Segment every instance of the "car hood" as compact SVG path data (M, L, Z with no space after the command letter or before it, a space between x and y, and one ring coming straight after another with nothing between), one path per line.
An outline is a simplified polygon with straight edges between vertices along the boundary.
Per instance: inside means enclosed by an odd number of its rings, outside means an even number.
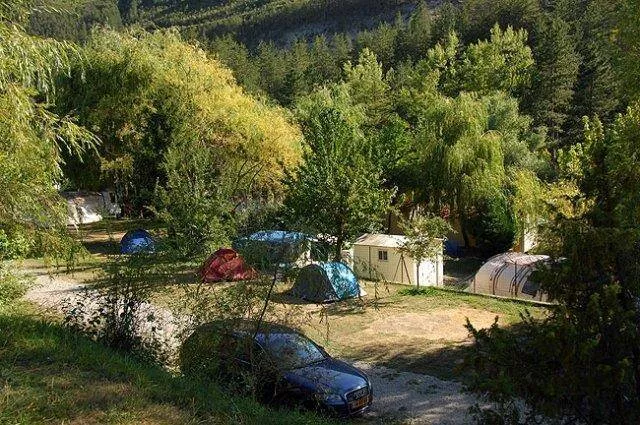
M348 392L368 385L368 380L365 374L356 368L344 362L331 358L300 368L287 371L284 374L284 378L290 383L310 391L319 393L324 392L329 392L335 394L343 395Z

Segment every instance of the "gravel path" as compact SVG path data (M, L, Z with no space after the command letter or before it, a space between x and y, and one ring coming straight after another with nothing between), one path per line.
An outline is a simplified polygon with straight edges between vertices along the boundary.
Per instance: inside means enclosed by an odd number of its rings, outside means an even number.
M374 403L366 418L379 423L424 424L460 425L473 423L472 418L467 414L469 407L479 401L472 395L461 391L461 384L454 382L441 380L432 376L398 371L392 369L363 362L356 362L355 365L367 373L371 379L374 389ZM26 294L25 298L47 308L59 311L64 300L73 300L82 294L83 286L67 278L58 276L40 275L35 278L36 285ZM177 336L188 324L176 317L168 310L149 304L144 306L141 313L145 316L152 314L156 318L152 325L161 327L159 337L173 353L180 343ZM142 334L150 332L149 325L140 330Z

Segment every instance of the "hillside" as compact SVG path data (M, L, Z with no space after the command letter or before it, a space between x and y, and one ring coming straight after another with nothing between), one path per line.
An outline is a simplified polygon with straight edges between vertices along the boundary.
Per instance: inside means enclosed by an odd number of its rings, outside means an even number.
M239 40L251 45L263 40L272 40L279 44L287 44L299 37L311 38L317 34L340 32L352 32L376 26L382 21L392 21L399 13L407 16L416 6L418 0L233 0L225 2L218 0L192 0L179 2L171 0L144 0L133 16L146 27L161 27L178 26L191 36L211 38L233 32ZM440 2L436 0L428 2L432 4ZM123 10L123 15L127 14L128 10Z

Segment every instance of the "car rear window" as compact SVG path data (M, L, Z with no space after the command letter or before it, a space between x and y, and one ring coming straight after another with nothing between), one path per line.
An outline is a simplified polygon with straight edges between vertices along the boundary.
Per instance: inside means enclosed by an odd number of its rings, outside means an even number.
M299 368L324 360L326 357L325 353L316 346L313 342L301 335L293 333L270 333L266 335L261 335L260 342L265 348L280 367L287 368Z

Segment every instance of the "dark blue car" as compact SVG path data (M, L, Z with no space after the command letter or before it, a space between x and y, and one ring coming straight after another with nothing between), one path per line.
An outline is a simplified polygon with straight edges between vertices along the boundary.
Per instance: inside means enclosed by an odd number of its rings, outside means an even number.
M239 376L252 377L259 386L259 393L267 400L275 400L310 407L317 407L340 416L355 416L364 413L372 403L372 386L366 374L345 362L333 358L321 347L302 334L288 327L264 323L259 328L250 322L228 322L222 326L209 324L198 330L185 342L185 346L189 346L190 340L200 339L198 343L191 346L204 347L208 346L217 351L215 357L220 375L230 379ZM217 340L215 344L203 343L203 339L210 338L214 335Z

